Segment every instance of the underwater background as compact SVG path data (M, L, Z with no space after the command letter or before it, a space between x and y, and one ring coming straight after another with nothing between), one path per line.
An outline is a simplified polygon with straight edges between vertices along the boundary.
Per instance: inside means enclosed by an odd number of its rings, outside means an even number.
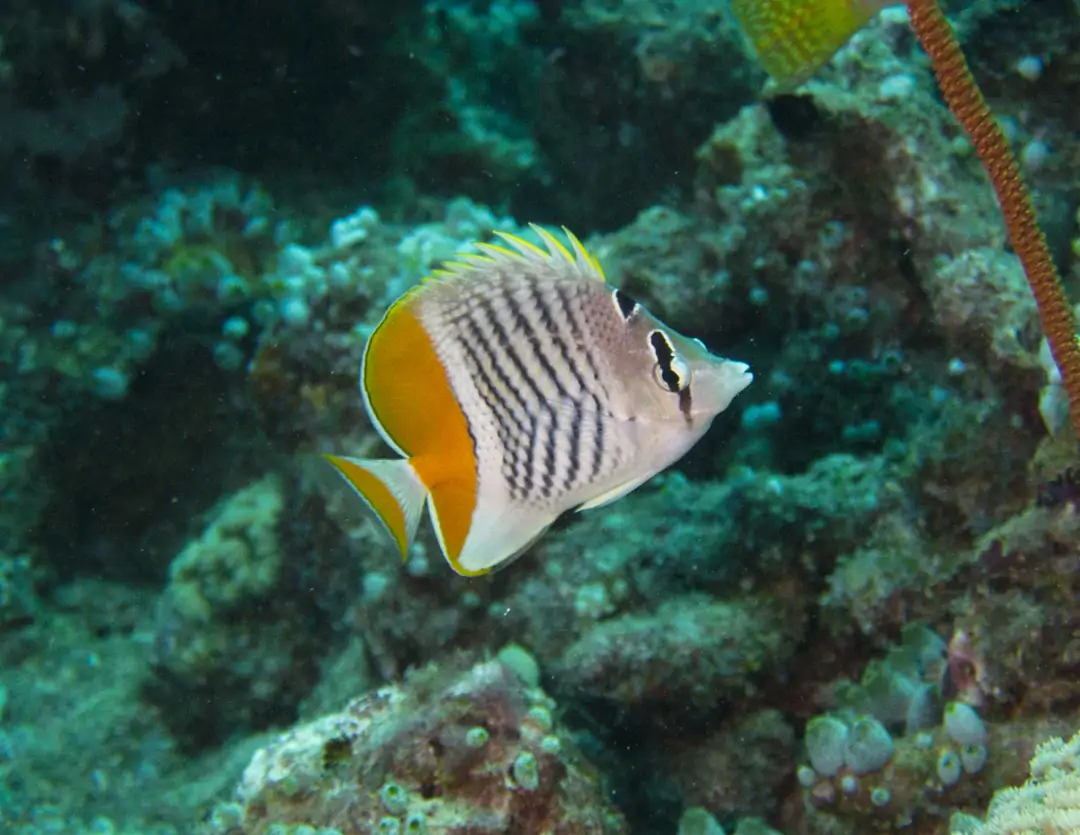
M1034 299L978 155L947 107L902 5L882 10L802 86L773 90L725 0L141 0L3 0L0 28L0 833L343 835L654 833L659 834L1080 833L1080 736L1080 639L1080 477L1063 384L1045 343ZM751 365L756 379L682 461L614 505L564 519L512 566L478 579L454 575L427 526L407 561L318 453L385 455L356 386L364 342L391 301L458 252L501 231L530 238L529 222L575 231L609 278L673 327ZM1067 292L1080 300L1080 2L1076 0L948 0L943 4L978 82L1015 153ZM814 0L804 26L824 25L832 0Z

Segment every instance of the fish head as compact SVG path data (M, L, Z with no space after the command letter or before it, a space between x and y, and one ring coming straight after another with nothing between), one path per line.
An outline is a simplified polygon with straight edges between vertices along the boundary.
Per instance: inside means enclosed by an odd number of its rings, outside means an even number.
M624 358L636 366L633 372L639 394L635 399L639 419L658 421L674 421L701 425L703 431L715 416L726 409L735 397L753 381L748 364L712 354L700 340L687 337L665 325L646 311L642 310L628 323L632 348Z

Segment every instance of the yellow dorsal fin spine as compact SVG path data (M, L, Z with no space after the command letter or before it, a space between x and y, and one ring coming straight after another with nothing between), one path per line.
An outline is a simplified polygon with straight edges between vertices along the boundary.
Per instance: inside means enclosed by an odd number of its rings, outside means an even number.
M549 258L549 253L535 244L520 237L506 232L496 231L495 235L512 247L516 256L521 257L527 260L544 259Z
M604 280L604 272L598 261L569 229L561 227L570 244L569 248L550 232L537 224L530 224L530 228L542 240L543 247L511 233L499 230L494 233L504 244L481 242L473 244L474 250L458 252L452 260L444 261L426 277L424 281L447 279L469 275L482 265L500 262L549 263L556 260L573 267L581 274Z
M500 245L491 243L477 243L477 248L491 256L490 260L495 260L495 258L501 258L503 259L519 257L517 253Z
M570 242L573 248L577 262L585 269L593 271L602 280L606 279L603 269L597 258L590 253L576 236L565 226L561 228Z
M575 258L567 248L553 235L545 229L537 224L530 224L530 228L541 238L547 247L549 255L553 258L560 257L570 264L575 264Z

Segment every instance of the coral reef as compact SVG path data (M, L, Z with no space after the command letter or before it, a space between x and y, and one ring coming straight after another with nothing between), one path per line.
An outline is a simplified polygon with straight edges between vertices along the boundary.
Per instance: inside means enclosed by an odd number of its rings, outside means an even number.
M748 596L737 603L726 603L703 598L674 599L661 604L654 616L625 615L601 621L567 649L552 671L563 687L581 695L605 698L620 706L643 706L666 701L681 710L709 708L754 690L754 675L776 675L783 667L798 637L799 618L768 602Z
M345 569L327 578L311 560L286 562L286 553L297 554L304 544L330 548L334 535L301 543L280 519L288 499L296 494L295 484L290 491L272 474L236 492L215 509L203 534L192 541L173 559L167 584L159 602L153 648L153 679L147 684L147 697L161 709L163 719L180 741L199 747L244 729L258 729L294 716L300 701L310 693L318 677L318 661L333 642L333 617L342 614L329 599L319 599L323 583L348 582L356 576ZM318 526L319 511L309 506L307 525Z
M995 792L984 822L963 813L953 816L950 828L953 833L972 835L1009 835L1051 831L1067 835L1080 829L1080 804L1077 782L1080 777L1077 758L1080 751L1080 733L1067 742L1057 736L1039 744L1031 758L1029 767L1030 777L1022 786L1005 788Z
M525 833L626 832L624 820L604 795L599 777L577 752L567 732L553 718L554 703L538 688L526 686L513 670L496 660L461 669L424 669L411 674L403 685L381 688L348 704L344 709L295 728L256 753L243 775L235 802L214 812L223 832L266 833L294 830L297 826L329 827L340 833L446 833L515 832Z
M886 9L802 87L768 91L721 0L410 0L404 3L12 0L0 9L0 768L0 829L23 835L242 833L249 835L458 832L867 833L1019 832L1072 820L1050 791L1070 790L1076 743L1037 745L1078 727L1080 476L1061 383L1021 267L978 158L940 99L903 9ZM382 442L356 388L365 342L389 304L445 261L502 231L530 238L529 221L574 229L616 285L683 332L751 364L756 381L681 464L609 507L567 516L507 570L468 582L449 576L427 527L402 563L370 513L325 469L318 454L382 455ZM1068 292L1080 286L1079 8L1072 0L955 2L944 4L1022 170Z

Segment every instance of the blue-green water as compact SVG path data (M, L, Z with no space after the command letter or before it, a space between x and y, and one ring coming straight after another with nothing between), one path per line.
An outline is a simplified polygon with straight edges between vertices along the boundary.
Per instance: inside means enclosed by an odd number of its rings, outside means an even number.
M1063 744L1080 729L1080 524L1067 396L1044 343L1034 300L980 161L943 101L902 6L885 9L805 85L784 93L769 88L724 0L265 1L7 0L0 20L0 832L285 835L548 833L1076 833L1079 741ZM467 579L450 569L426 520L403 565L391 539L318 455L388 457L356 386L365 344L390 303L455 256L502 233L539 241L529 223L575 232L615 285L673 328L751 366L755 378L683 459L612 505L563 517L521 557L494 574ZM1019 160L1067 294L1080 300L1080 8L1074 0L974 0L945 4L973 71Z

